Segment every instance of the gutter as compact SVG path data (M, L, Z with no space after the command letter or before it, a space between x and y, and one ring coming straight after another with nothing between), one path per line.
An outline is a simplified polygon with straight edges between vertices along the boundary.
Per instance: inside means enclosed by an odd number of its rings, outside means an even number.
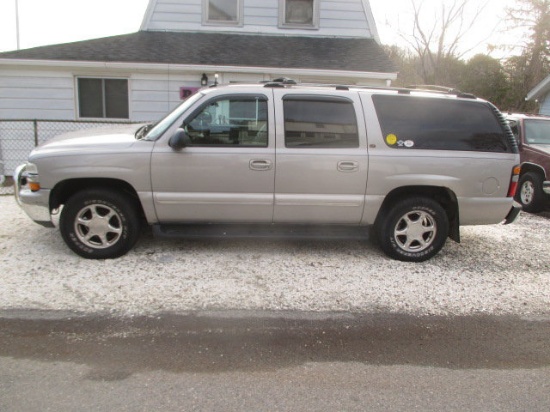
M331 70L300 68L235 66L203 65L152 63L122 62L71 61L55 60L12 59L0 59L0 67L4 66L21 68L22 65L31 68L38 68L42 67L49 68L83 69L104 69L126 71L175 72L182 72L186 71L197 72L229 72L233 73L278 74L284 73L288 75L303 76L319 76L342 77L357 79L363 79L367 78L381 80L395 80L398 72L390 73L336 70Z

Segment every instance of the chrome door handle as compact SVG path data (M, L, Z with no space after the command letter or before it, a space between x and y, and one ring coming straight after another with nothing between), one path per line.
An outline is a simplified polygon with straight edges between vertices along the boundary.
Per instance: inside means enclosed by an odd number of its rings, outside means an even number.
M272 162L269 160L252 160L249 162L249 166L251 170L260 171L264 171L271 170L272 166Z
M339 172L354 172L358 170L359 168L359 163L355 161L339 161L337 167Z

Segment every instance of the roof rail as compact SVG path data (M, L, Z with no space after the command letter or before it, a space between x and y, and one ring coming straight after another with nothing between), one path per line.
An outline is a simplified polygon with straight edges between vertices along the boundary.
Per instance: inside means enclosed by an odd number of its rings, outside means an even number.
M460 98L476 99L477 97L470 93L464 93L457 89L445 86L433 85L413 85L405 87L372 86L362 86L354 85L336 84L314 83L299 83L292 79L283 77L268 81L263 81L264 87L281 88L296 85L332 88L344 91L352 89L350 88L361 89L395 91L399 94L411 94L412 91L422 91L441 94L447 94L454 95Z
M406 87L413 90L435 92L453 95L456 95L457 97L466 98L476 99L477 98L474 94L468 93L463 92L455 88L445 86L437 85L411 85Z

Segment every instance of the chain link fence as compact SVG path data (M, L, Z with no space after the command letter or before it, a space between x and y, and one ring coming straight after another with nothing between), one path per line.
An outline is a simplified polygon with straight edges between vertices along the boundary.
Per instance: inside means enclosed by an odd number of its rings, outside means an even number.
M60 134L72 131L99 127L117 124L127 124L132 122L92 121L37 120L0 120L0 195L13 194L13 174L16 167L26 161L29 154L34 147L47 140Z

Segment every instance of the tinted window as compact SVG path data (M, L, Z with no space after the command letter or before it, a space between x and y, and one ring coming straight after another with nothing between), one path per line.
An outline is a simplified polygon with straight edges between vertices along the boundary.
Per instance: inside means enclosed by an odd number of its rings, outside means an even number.
M320 148L354 148L359 146L357 123L353 103L346 100L305 98L290 96L284 100L285 140L286 147L293 148L311 147Z
M505 131L499 122L490 106L472 101L448 100L407 96L383 95L374 95L373 99L386 143L391 147L409 149L453 150L468 151L501 152L512 152Z
M190 138L193 146L221 146L254 147L266 147L268 143L268 132L267 99L262 96L234 96L210 101L184 121L183 126Z

